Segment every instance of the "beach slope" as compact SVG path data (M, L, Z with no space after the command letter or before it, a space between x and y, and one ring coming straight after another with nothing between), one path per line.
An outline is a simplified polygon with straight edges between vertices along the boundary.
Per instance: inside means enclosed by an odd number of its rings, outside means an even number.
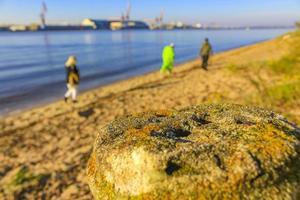
M299 63L296 58L298 49L294 49L299 43L300 33L289 33L276 39L214 55L207 72L199 68L201 62L197 59L177 66L172 75L162 75L158 72L148 74L82 93L77 104L68 104L62 101L56 102L51 104L8 116L0 119L0 199L88 199L92 198L87 184L85 168L96 136L101 128L109 122L123 115L151 110L178 109L188 106L204 103L233 103L257 105L280 112L292 121L300 122L299 98L300 90L298 86L300 82ZM288 71L278 71L278 66L290 67ZM289 96L291 92L294 96Z

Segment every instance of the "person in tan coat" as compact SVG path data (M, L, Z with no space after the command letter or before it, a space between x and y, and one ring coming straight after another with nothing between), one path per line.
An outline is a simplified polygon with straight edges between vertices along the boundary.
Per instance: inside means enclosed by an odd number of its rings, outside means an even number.
M80 81L80 76L79 71L77 67L77 60L75 56L70 56L65 64L66 70L66 77L67 91L64 98L65 102L67 102L70 96L72 99L73 103L77 102L77 87Z

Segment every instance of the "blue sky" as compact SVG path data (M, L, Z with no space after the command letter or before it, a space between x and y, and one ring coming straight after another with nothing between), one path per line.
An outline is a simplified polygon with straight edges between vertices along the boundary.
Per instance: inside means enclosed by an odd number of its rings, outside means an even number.
M176 21L182 21L188 23L198 23L228 25L292 25L296 20L300 20L300 0L132 0L132 19L151 19L160 14L161 10L164 10L165 16L165 22ZM49 22L53 23L60 22L80 23L84 18L100 18L118 17L126 10L128 0L45 0L49 10L47 18ZM11 23L22 23L39 22L39 16L42 0L0 0L0 24Z

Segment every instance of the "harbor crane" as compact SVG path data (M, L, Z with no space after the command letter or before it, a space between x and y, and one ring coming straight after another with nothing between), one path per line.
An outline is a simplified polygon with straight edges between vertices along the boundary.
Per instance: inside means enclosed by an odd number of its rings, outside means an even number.
M48 11L47 6L45 2L44 3L43 1L40 15L41 23L41 29L45 29L46 25L46 15Z
M131 10L131 2L132 1L128 0L128 4L127 9L125 13L126 14L122 14L122 17L121 17L123 21L126 21L130 20Z
M155 18L155 22L157 27L160 28L162 27L164 18L164 12L165 11L161 10L160 16Z

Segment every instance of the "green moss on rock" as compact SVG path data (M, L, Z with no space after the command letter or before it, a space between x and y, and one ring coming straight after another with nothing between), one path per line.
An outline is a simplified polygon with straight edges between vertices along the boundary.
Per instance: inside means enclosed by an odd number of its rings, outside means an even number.
M88 164L88 175L90 187L95 199L195 199L290 199L300 197L298 193L300 181L300 142L299 129L275 113L257 108L237 105L213 105L196 106L177 111L171 111L151 112L125 116L112 122L102 129L96 140L93 153Z

